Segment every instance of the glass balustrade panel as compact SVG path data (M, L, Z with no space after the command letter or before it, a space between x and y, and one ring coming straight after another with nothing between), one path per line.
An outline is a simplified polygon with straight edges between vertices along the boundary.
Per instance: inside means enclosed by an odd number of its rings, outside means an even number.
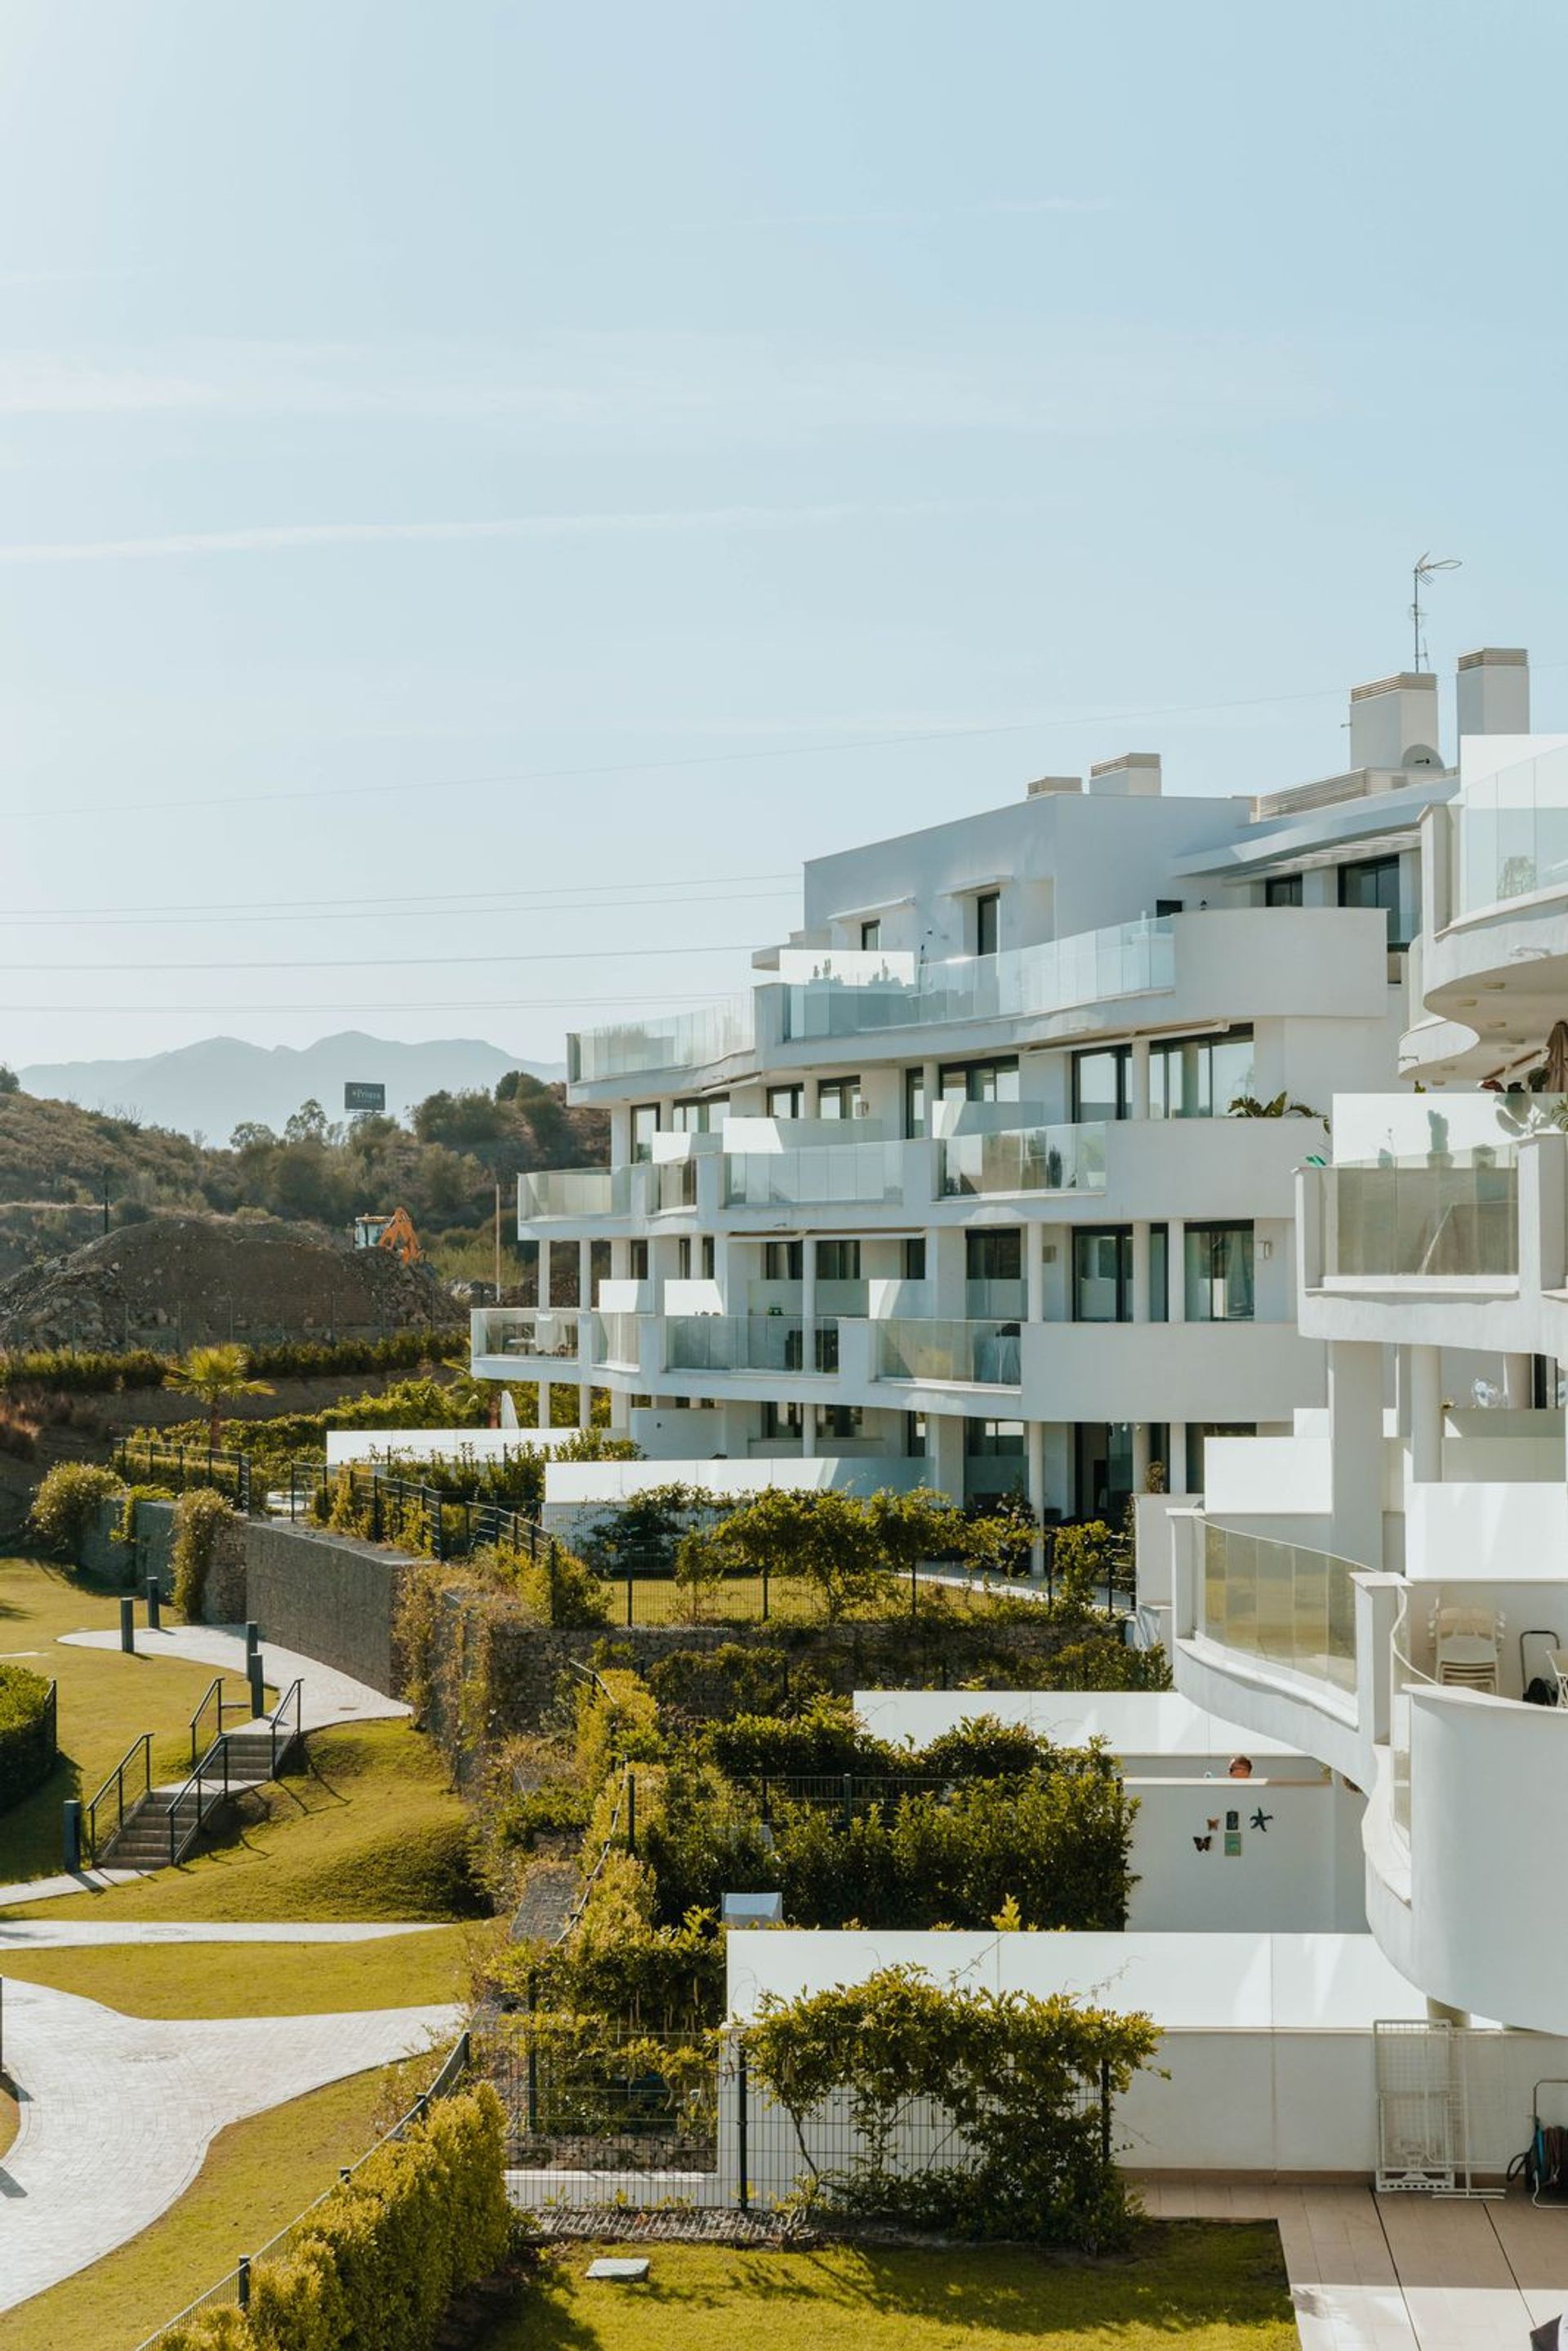
M1351 1692L1355 1688L1354 1564L1331 1554L1206 1522L1203 1583L1204 1632L1207 1638L1243 1655Z

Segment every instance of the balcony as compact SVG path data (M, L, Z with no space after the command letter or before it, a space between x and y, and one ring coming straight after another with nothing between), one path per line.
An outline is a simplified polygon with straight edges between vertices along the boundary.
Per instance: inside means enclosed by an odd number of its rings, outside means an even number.
M1106 1127L1102 1123L1034 1124L989 1132L956 1133L939 1143L939 1186L944 1198L1038 1192L1104 1191Z
M643 1022L618 1024L568 1035L568 1077L573 1085L682 1071L749 1053L756 1043L752 997L748 993L685 1012Z
M1458 806L1459 848L1456 883L1457 911L1461 916L1537 893L1568 893L1568 747L1557 747L1464 783Z
M780 1314L671 1318L665 1324L665 1368L670 1371L834 1374L839 1369L839 1325L836 1319L823 1318L809 1328L801 1318Z
M695 1156L664 1160L651 1167L651 1213L659 1214L695 1210L697 1204L697 1164Z
M624 1165L610 1168L586 1168L523 1172L518 1178L518 1218L525 1225L560 1219L574 1219L628 1215L631 1203L631 1168Z
M1163 918L1124 925L990 956L924 962L908 956L847 956L789 949L779 956L780 977L785 981L784 1037L790 1041L849 1038L943 1022L967 1022L1046 1013L1115 998L1169 990L1175 985L1175 947L1170 921Z
M1365 1165L1343 1165L1306 1172L1322 1192L1323 1279L1327 1280L1511 1280L1519 1271L1518 1171L1511 1147L1505 1144Z
M576 1309L541 1309L498 1308L476 1311L471 1316L471 1355L476 1371L481 1362L577 1366L581 1355L581 1324L586 1318ZM497 1376L478 1371L478 1376Z
M1206 1640L1263 1665L1313 1679L1353 1698L1356 1688L1355 1565L1324 1552L1204 1522L1199 1631Z
M904 1146L899 1142L847 1141L807 1148L725 1154L722 1204L727 1207L758 1209L810 1205L897 1205L903 1201Z
M896 1320L873 1324L876 1376L886 1381L966 1384L1017 1387L1020 1378L1019 1336L1017 1323L993 1321Z

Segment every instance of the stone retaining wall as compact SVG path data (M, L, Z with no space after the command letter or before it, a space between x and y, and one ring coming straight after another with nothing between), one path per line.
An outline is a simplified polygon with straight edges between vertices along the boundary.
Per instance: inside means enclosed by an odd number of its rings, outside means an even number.
M258 1623L263 1640L304 1654L391 1696L399 1694L393 1632L402 1581L413 1563L408 1559L350 1537L254 1520L246 1522L246 1615Z

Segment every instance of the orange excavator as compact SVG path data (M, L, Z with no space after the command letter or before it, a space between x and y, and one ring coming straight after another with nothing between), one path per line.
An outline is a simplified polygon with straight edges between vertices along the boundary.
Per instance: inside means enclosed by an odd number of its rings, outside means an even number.
M400 1205L390 1214L363 1214L355 1218L353 1228L355 1249L381 1248L396 1253L405 1266L413 1267L421 1261L423 1254L413 1223L405 1207Z

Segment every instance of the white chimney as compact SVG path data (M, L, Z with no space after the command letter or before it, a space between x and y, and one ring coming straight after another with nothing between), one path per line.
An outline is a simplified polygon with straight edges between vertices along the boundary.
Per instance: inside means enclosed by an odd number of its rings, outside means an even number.
M1030 798L1061 794L1080 794L1082 790L1082 778L1077 776L1046 776L1030 780L1027 785L1026 797Z
M1462 655L1458 662L1457 690L1458 722L1460 737L1470 735L1527 734L1530 730L1530 686L1527 652L1521 648L1485 648Z
M1161 757L1158 753L1129 752L1114 759L1092 766L1088 789L1092 795L1123 797L1158 797L1162 790Z
M1437 677L1428 673L1403 673L1351 689L1350 706L1351 768L1382 769L1428 768L1443 765L1438 751L1438 712Z

